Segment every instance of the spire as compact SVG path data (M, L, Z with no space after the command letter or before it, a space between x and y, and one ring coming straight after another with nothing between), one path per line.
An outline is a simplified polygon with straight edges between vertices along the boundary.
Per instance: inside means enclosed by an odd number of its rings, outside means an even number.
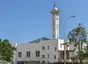
M54 1L54 6L52 10L50 11L52 15L53 13L53 15L56 14L56 16L59 12L59 10L57 9L55 0Z
M56 4L54 0L54 7L56 7Z

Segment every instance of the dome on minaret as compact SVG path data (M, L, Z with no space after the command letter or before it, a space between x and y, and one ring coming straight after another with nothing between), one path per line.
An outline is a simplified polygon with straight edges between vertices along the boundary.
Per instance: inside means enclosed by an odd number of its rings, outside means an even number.
M56 6L54 2L54 6L53 8L50 12L52 13L50 14L58 14L59 12L59 11Z

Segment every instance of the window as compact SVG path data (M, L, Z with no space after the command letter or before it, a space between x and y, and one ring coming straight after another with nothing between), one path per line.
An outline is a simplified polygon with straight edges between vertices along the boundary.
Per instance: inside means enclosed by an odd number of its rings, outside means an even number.
M64 58L64 51L61 51L60 54L60 56L63 60Z
M48 57L49 59L49 54L47 55Z
M54 33L53 36L54 37L55 37Z
M49 50L49 45L48 48Z
M49 61L46 62L49 64Z
M55 50L56 52L56 48L55 46Z
M22 52L18 52L18 57L22 57Z
M45 64L45 61L42 61L42 64Z
M45 50L45 47L43 45L42 50Z
M45 58L45 55L42 55L42 58Z
M30 57L30 51L27 51L26 53L27 57Z
M55 21L53 19L52 24L53 25L55 25Z
M56 59L56 55L54 55L54 59Z
M53 29L54 30L55 30L54 26Z
M66 50L66 53L67 57L65 58L69 59L69 50Z
M59 19L57 18L56 18L57 20Z
M36 57L40 57L40 51L36 51Z
M60 48L62 48L62 44L60 44Z

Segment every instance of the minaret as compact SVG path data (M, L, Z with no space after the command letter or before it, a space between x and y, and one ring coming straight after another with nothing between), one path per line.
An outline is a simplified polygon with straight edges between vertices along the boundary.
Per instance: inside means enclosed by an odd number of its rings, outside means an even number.
M55 3L54 2L54 6L52 10L50 11L52 15L52 39L58 39L59 35L59 28L58 30L59 26L59 16L58 15L59 11L56 7Z

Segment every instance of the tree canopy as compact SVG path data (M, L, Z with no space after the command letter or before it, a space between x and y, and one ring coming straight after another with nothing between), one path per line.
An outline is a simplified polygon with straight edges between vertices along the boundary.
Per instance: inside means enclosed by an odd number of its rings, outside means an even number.
M79 23L77 28L72 29L72 31L70 31L67 37L69 39L70 43L76 45L74 46L80 45L80 41L82 44L87 42L87 33L85 28Z
M6 62L11 62L12 60L15 48L15 47L12 46L10 42L9 44L9 42L6 38L5 40L0 39L0 56L1 58L0 59L3 60L8 61Z
M78 59L80 59L80 64L82 64L82 60L84 57L83 47L83 43L87 43L87 33L85 28L79 23L77 28L72 29L69 33L67 37L68 38L70 43L76 47L78 48ZM85 55L86 55L86 54L85 53Z

